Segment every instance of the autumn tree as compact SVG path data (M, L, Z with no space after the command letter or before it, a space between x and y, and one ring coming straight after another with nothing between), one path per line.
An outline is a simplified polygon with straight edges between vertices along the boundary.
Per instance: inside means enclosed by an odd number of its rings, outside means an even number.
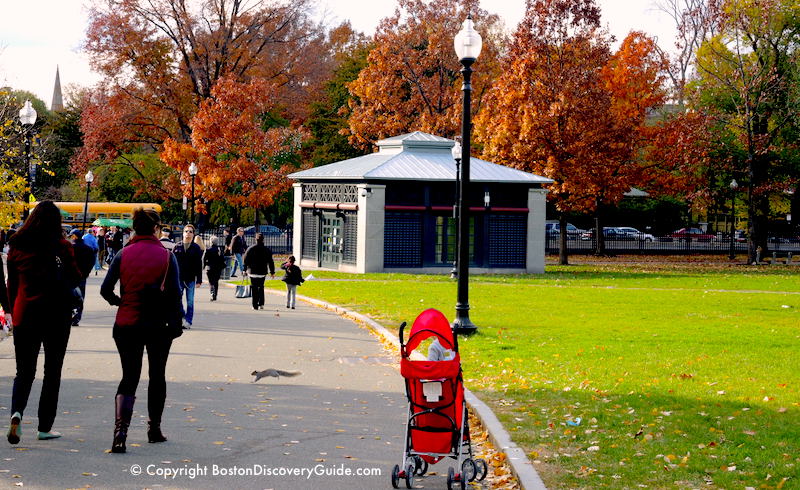
M471 13L483 38L483 48L479 62L474 68L479 71L473 78L473 112L478 113L483 105L483 99L499 69L499 52L504 39L498 17L460 0L445 0L434 2L419 0L399 0L399 5L393 16L382 20L375 35L374 46L367 59L367 66L350 86L352 112L349 119L350 143L368 150L378 139L418 130L450 138L459 134L461 106L461 66L454 52L453 40L467 14Z
M226 78L244 84L256 80L267 80L276 89L271 92L274 104L281 116L291 121L306 118L308 102L315 99L321 82L329 72L331 60L322 27L310 19L310 1L281 2L274 0L204 0L193 2L178 0L93 0L90 9L90 22L84 48L89 55L94 69L105 77L82 114L81 127L84 133L84 146L75 159L75 171L82 174L89 161L127 165L140 176L136 186L152 193L158 188L166 198L177 185L177 172L163 172L161 181L146 183L137 154L160 151L165 140L188 144L192 139L192 121L205 102L213 96L217 83Z
M740 176L747 192L748 236L748 261L755 261L759 247L765 254L768 248L768 220L770 212L770 197L797 185L797 153L794 149L798 130L796 119L800 104L797 56L800 27L796 12L797 6L794 0L716 0L708 2L716 34L704 42L697 51L698 103L733 134L746 157L741 168L734 169L734 174Z
M257 79L243 83L230 78L219 80L214 86L210 97L202 103L198 112L190 121L191 143L183 143L169 138L165 143L162 157L167 164L188 176L188 166L195 161L199 167L196 194L207 200L224 199L233 206L262 208L270 205L277 196L291 187L286 175L299 168L298 154L306 134L300 129L272 125L265 117L274 107L278 86L263 79Z
M663 102L660 73L662 62L651 39L640 33L631 33L614 55L609 49L610 37L600 26L600 12L593 0L527 0L525 17L517 29L508 55L503 59L503 70L485 102L493 110L480 113L475 122L477 140L484 145L484 157L503 164L549 177L555 181L549 188L549 196L560 213L561 231L560 261L566 265L566 212L594 212L596 217L597 253L604 253L601 219L602 208L618 203L629 189L641 181L641 168L635 157L643 141L643 128L647 111Z

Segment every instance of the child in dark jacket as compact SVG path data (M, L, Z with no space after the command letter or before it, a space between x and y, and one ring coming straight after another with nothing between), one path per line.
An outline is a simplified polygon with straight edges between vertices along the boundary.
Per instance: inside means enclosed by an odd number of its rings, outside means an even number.
M281 269L285 270L285 274L282 280L287 284L287 308L295 309L296 299L296 290L298 285L305 281L302 276L302 271L295 263L296 260L294 256L289 256L288 260L281 265Z

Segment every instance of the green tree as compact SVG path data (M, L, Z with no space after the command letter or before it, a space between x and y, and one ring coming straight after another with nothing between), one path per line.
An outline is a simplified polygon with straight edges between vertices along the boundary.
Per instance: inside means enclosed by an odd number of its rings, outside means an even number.
M765 253L768 248L768 232L771 196L786 189L788 185L797 185L795 140L797 133L797 115L800 110L800 83L798 79L797 48L800 37L800 22L796 0L719 0L710 4L716 35L706 40L698 49L696 65L699 78L697 104L717 118L735 138L738 145L746 156L743 167L733 169L733 173L745 186L747 194L748 232L748 260L754 261L759 248Z

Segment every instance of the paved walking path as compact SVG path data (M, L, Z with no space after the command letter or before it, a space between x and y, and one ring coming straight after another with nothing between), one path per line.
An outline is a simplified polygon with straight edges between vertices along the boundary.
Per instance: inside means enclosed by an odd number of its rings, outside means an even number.
M220 488L301 488L358 489L390 488L389 471L401 459L406 406L402 379L393 365L397 362L367 330L330 312L299 302L296 311L283 308L281 296L267 295L264 311L253 311L248 300L234 298L232 289L222 289L219 302L209 302L207 285L198 290L194 327L174 342L168 365L168 397L162 427L169 441L160 445L146 443L147 371L142 374L126 455L107 454L113 434L114 394L122 372L110 331L115 311L98 296L102 275L89 277L86 309L81 326L73 328L64 367L58 416L54 428L65 436L53 441L36 441L36 412L41 384L42 359L23 423L23 440L17 447L0 440L0 487L51 488ZM13 345L10 339L0 342L0 427L6 431L14 371ZM249 372L269 368L302 371L296 378L268 378L254 384ZM417 488L445 488L446 461L435 466L439 474L417 482ZM327 476L263 475L274 470L301 472L315 470ZM378 476L346 476L341 474L378 470ZM176 477L164 476L168 472L180 472Z

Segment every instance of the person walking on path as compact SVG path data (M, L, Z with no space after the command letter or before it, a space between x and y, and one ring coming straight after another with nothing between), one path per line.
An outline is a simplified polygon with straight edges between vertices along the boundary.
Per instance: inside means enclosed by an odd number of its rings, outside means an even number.
M116 453L126 453L126 441L141 373L143 353L147 349L149 370L148 397L148 443L166 442L160 427L166 396L165 370L172 341L181 335L181 297L179 281L178 264L176 257L162 246L157 237L160 226L160 217L156 211L139 208L134 212L133 223L135 234L124 249L113 259L100 291L102 296L110 305L119 306L113 328L113 336L119 355L122 368L122 376L115 398L115 426L111 452ZM114 293L116 282L120 282L120 296Z
M217 299L219 280L223 271L226 266L224 254L222 248L219 247L220 237L211 237L211 247L206 249L203 261L210 287L211 301L216 301Z
M95 230L92 228L88 228L82 237L83 242L87 245L93 250L94 258L94 262L93 266L96 274L99 269L99 262L98 257L99 247L97 239L95 235Z
M264 301L264 284L267 273L274 279L275 267L271 249L264 245L264 236L260 233L256 233L256 244L248 248L243 258L244 266L251 280L252 296L252 304L254 310L263 309Z
M302 271L295 263L297 259L293 256L289 256L288 260L281 265L281 269L285 270L285 274L282 280L287 284L287 308L295 309L296 299L296 293L297 287L305 281L302 276Z
M175 244L171 238L171 230L167 227L162 227L160 233L160 238L159 240L164 247L165 248L170 251L174 250Z
M107 246L106 233L104 229L101 227L96 230L96 236L98 247L98 262L95 267L96 271L95 275L97 275L97 271L102 270L104 266L106 254L107 254Z
M230 277L236 277L237 265L239 270L243 272L245 271L243 260L243 255L248 248L246 242L243 228L238 227L236 236L234 236L231 242L230 249L235 259L232 272Z
M107 262L110 263L114 256L122 249L123 245L124 236L122 230L117 226L113 226L110 234L110 238L107 236L108 256Z
M95 252L90 246L85 243L81 237L79 229L74 229L70 231L69 238L72 243L76 263L80 272L80 280L78 286L80 290L80 297L75 297L71 326L78 326L82 317L84 300L86 293L86 281L95 263L96 257Z
M52 201L42 201L35 207L22 227L11 239L7 261L9 302L14 328L14 346L16 362L16 375L12 387L11 421L7 436L9 443L18 444L21 438L20 426L34 380L40 347L44 346L44 374L38 410L38 439L45 440L61 437L60 433L52 430L57 410L62 367L69 338L74 288L78 286L80 275L75 259L72 245L64 239L59 210Z
M202 251L198 245L193 242L195 234L195 229L193 225L187 224L183 230L183 240L174 247L173 251L178 263L180 277L181 295L181 309L184 320L184 328L191 328L193 321L195 288L202 284ZM184 292L186 297L186 306L184 310L183 306L183 299Z

